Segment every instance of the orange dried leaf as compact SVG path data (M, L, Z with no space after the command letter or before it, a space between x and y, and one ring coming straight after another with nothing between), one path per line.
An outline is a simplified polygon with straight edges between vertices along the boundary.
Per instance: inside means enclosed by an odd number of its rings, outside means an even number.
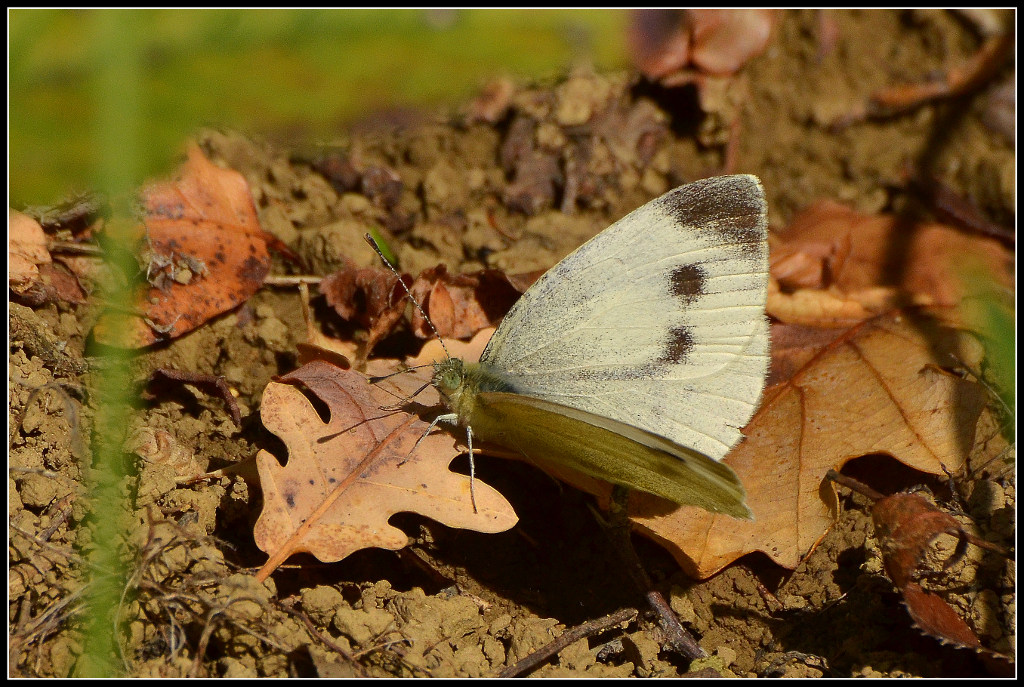
M976 649L981 646L980 641L968 624L959 616L955 610L938 595L925 590L916 582L908 582L901 590L905 605L916 627L925 633L940 640L968 648Z
M93 334L102 343L126 347L140 347L179 336L244 302L259 289L270 268L270 257L246 180L236 171L219 167L208 160L194 143L178 178L171 182L158 182L144 189L142 194L145 211L145 233L148 240L147 278L150 285L139 297L139 308L146 316L131 319L127 331L117 331L113 319L102 317Z
M766 388L788 380L811 361L821 350L841 336L842 332L835 329L794 325L783 323L771 323L771 344L772 348L771 363Z
M847 328L872 317L873 313L861 303L834 290L805 288L792 293L783 293L777 287L775 281L771 279L766 306L767 313L776 320L788 324L818 327Z
M948 534L966 539L967 534L956 520L915 494L900 493L881 499L873 506L872 517L883 552L883 561L887 574L902 593L909 613L919 629L939 639L970 648L980 647L980 641L964 620L940 597L923 589L917 581L929 544L940 534Z
M756 519L749 523L714 515L693 507L670 508L664 501L640 493L631 499L631 515L640 528L669 549L688 573L703 579L745 554L761 550L782 566L792 569L829 528L839 504L833 488L822 483L829 468L840 469L848 460L870 454L887 454L913 468L933 474L960 470L973 440L975 427L986 397L983 387L942 370L956 354L961 360L977 354L961 349L963 335L924 318L896 314L875 318L848 331L811 358L791 378L768 389L761 408L744 430L747 438L724 459L739 475Z
M937 305L957 305L969 292L970 284L962 278L964 267L973 263L984 268L1000 285L1012 290L1013 253L996 240L966 234L946 225L934 223L905 224L892 215L864 215L833 201L821 201L796 216L787 228L777 234L780 241L772 246L771 271L784 291L814 285L814 273L820 274L820 286L832 286L846 296L881 286L894 287L901 291L904 303L919 303ZM894 247L899 249L899 270L893 269ZM816 271L812 266L815 262L820 266Z
M387 522L397 512L417 512L450 526L485 532L502 532L518 522L513 509L497 491L477 480L475 484L477 510L474 514L468 477L450 471L447 466L459 452L453 436L435 430L412 451L428 424L405 412L380 409L413 394L424 380L412 374L394 376L377 385L369 385L365 376L351 370L342 370L322 361L314 361L281 379L289 383L271 382L264 394L261 415L264 425L283 440L289 451L286 465L264 450L256 458L266 505L253 531L258 546L272 556L259 574L264 579L290 555L307 551L326 563L339 560L368 546L399 550L407 544L407 535ZM295 384L300 384L327 405L330 415L325 421ZM430 387L413 400L429 407L438 400Z
M627 34L627 40L632 61L640 72L650 79L659 79L686 67L690 58L690 35L685 23L683 10L659 8L636 10L631 13L631 19Z
M499 270L485 269L474 273L451 275L443 264L420 273L413 285L412 293L427 313L437 332L443 338L466 339L482 329L496 325L522 293L516 282ZM431 338L435 335L418 310L414 310L412 316L413 333L422 338Z
M958 537L960 543L953 555L942 567L947 568L963 558L968 543L1008 556L1009 552L968 532L957 520L917 494L899 493L877 500L872 511L872 517L882 550L885 570L903 596L905 605L916 627L925 633L943 642L982 652L989 661L989 665L998 675L1011 666L1012 659L982 648L979 638L955 609L938 595L924 589L917 581L928 572L926 563L929 546L939 535L946 534Z
M718 75L728 75L736 72L749 60L764 51L769 42L776 15L776 10L757 8L735 9L688 9L688 15L692 37L691 62L703 72Z
M769 42L776 15L775 9L646 9L633 11L627 39L632 58L638 69L649 78L673 82L689 65L704 74L723 76L734 74L749 60L763 52Z

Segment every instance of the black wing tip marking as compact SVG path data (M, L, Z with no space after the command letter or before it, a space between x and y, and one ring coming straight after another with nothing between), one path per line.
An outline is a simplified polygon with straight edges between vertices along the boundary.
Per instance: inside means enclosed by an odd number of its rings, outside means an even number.
M680 187L662 196L661 201L662 208L682 226L691 229L719 232L727 242L735 244L757 244L766 240L767 228L767 207L763 188L758 178L752 175L731 175L704 179Z

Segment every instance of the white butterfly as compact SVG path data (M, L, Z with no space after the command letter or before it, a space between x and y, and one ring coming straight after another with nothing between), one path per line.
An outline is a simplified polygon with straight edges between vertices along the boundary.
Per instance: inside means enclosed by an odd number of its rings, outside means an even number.
M752 518L741 483L730 468L719 462L739 440L760 399L769 361L769 332L765 314L768 268L766 203L760 181L750 174L711 178L678 187L624 217L558 263L527 290L503 320L476 365L452 358L436 363L433 382L452 412L435 419L464 426L471 447L473 436L517 451L536 464L557 463L617 484L736 517Z

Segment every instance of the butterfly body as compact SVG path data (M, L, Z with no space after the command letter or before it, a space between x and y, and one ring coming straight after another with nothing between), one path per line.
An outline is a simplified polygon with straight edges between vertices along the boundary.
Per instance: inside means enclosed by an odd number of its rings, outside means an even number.
M767 219L763 191L755 176L739 175L707 179L674 189L623 218L572 253L541 277L512 307L476 364L450 358L435 365L434 382L452 413L448 416L472 435L504 446L539 464L554 462L621 485L736 517L751 517L738 477L719 460L737 443L760 398L768 363L768 326L764 311L767 288Z

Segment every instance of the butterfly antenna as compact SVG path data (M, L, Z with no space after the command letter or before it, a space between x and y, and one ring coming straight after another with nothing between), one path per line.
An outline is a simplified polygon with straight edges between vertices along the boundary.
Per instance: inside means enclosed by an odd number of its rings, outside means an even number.
M432 367L433 363L427 363L427 364L412 366L385 375L368 377L368 381L373 385L397 375L405 374L411 371L428 367Z
M398 278L398 282L406 293L409 299L419 312L438 340L447 357L451 359L451 355L438 332L429 317L404 282L401 275L393 265L389 262L380 249L374 238L368 232L364 237L383 262Z

